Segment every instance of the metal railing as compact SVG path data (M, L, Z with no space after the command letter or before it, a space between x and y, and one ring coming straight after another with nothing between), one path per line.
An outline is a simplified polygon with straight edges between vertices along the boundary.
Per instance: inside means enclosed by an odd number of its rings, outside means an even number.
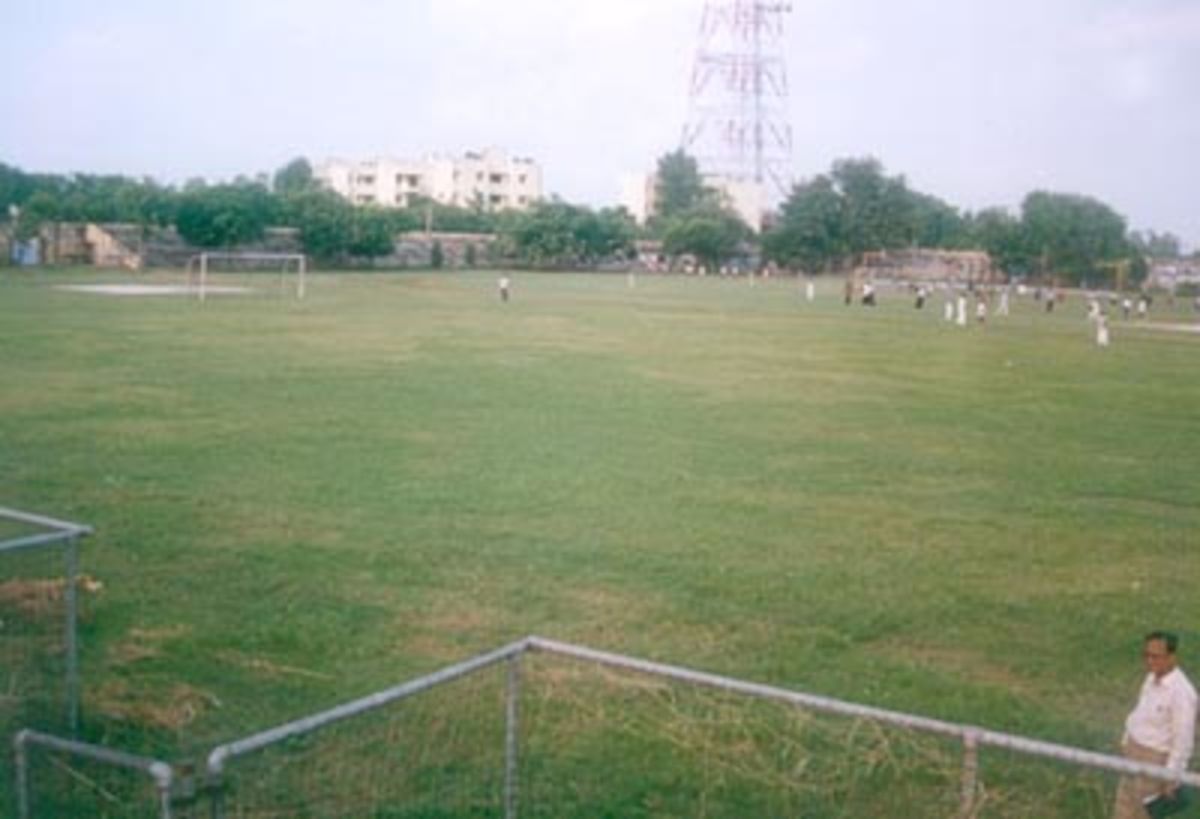
M559 806L539 802L540 793L524 791L526 766L544 765L564 749L551 738L541 758L527 745L534 720L570 712L570 708L526 713L522 701L533 702L547 678L538 676L540 662L523 671L526 655L568 659L582 665L602 668L617 684L640 692L670 689L667 698L638 701L628 696L609 704L605 716L621 718L630 710L652 711L665 701L677 706L691 694L706 691L737 708L754 710L751 702L771 704L766 720L778 720L786 714L828 715L852 720L851 725L885 726L907 737L923 735L949 740L951 764L957 747L957 773L929 785L953 800L917 801L917 815L955 815L964 819L984 815L979 757L987 748L1027 757L1039 767L1051 762L1063 764L1076 776L1087 772L1141 777L1200 786L1200 774L1133 762L1123 758L982 728L893 711L531 636L394 687L216 747L208 754L202 791L214 819L274 809L277 815L287 815L292 805L303 805L315 815L370 815L399 807L414 808L414 791L395 786L394 780L412 776L410 768L426 766L461 792L438 791L433 795L456 799L451 809L435 803L441 815L556 815ZM163 763L94 748L25 731L21 740L140 770L154 778L164 817L170 813L171 776ZM465 725L449 755L465 752L479 755L477 768L445 758L412 760L404 755L442 744L445 735L427 732L457 721ZM440 691L452 691L448 706L426 721L388 723L388 716L433 696ZM551 683L567 690L588 687L590 676L563 677L559 663L549 664L558 670ZM465 690L454 687L490 678L487 669L503 669L503 681ZM1099 795L1087 811L1047 811L1056 815L1102 815ZM18 787L24 805L29 803L29 782L21 762ZM346 783L375 777L385 783L350 792ZM376 725L386 726L380 735L357 745L353 740ZM859 765L858 748L850 743L835 750ZM604 768L590 757L578 769L593 772ZM620 791L614 780L601 774L605 791ZM1006 815L1029 816L1028 809L1008 807ZM630 684L627 674L648 679L646 684ZM944 789L957 779L957 789L948 795ZM482 767L488 775L469 783ZM804 775L785 769L784 778ZM553 768L556 783L564 768ZM460 791L475 788L469 799ZM1109 793L1109 782L1097 789Z
M132 794L148 786L153 788L153 810L163 819L172 819L171 795L174 778L172 767L166 762L134 755L112 749L57 737L30 730L22 730L16 736L14 742L18 819L32 819L36 816L68 815L77 816L102 816L113 803L119 804L123 812L138 801ZM100 777L86 777L61 761L54 769L57 774L52 787L34 788L31 773L31 755L39 750L76 763L85 761L95 763L108 771L130 771L140 774L141 782L132 782L132 788L120 788ZM54 805L38 805L33 798L34 793L53 794Z

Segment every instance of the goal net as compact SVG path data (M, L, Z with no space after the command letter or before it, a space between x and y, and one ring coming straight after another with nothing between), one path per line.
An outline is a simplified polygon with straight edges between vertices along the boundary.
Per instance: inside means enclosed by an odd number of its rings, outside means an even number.
M307 264L304 254L266 253L205 252L189 257L186 270L188 290L204 302L208 296L217 294L274 291L284 294L294 292L297 299L305 299Z

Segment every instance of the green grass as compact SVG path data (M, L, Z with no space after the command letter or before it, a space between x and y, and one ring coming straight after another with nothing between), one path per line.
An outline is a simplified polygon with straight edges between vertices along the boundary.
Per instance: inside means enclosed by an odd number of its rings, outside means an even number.
M1110 350L1094 347L1079 299L1048 316L1027 300L1008 318L961 330L940 322L940 299L918 313L907 297L886 295L876 311L841 305L839 282L823 283L816 305L804 304L795 282L641 277L633 290L622 276L515 274L513 302L499 304L492 275L335 275L314 277L307 298L112 298L53 289L64 280L115 281L122 276L81 271L33 274L0 270L0 503L92 524L84 567L104 583L84 630L85 710L96 738L184 753L362 694L530 633L891 708L1111 751L1139 682L1139 635L1158 626L1183 632L1184 661L1199 654L1200 336L1150 331L1116 320Z

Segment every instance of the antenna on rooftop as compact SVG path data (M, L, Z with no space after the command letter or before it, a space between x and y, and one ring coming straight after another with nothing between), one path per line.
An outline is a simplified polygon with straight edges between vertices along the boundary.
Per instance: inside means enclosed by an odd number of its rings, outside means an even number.
M785 15L791 12L791 4L756 0L706 0L700 25L699 38L690 85L688 117L682 133L682 148L697 159L703 173L744 181L754 181L775 195L786 196L791 190L792 134L788 118L788 84L784 48Z

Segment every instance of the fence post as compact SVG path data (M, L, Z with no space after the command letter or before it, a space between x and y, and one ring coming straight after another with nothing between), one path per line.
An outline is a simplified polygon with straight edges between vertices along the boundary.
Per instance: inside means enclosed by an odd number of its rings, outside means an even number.
M210 752L205 768L205 785L210 801L211 819L223 819L225 815L224 791L225 777L225 762L228 754L223 745Z
M517 819L518 774L518 728L521 660L525 652L523 649L508 660L507 670L505 754L505 819Z
M174 772L170 765L160 762L155 762L150 767L149 771L154 779L159 799L159 814L162 819L171 819L171 794L174 776Z
M979 732L974 729L969 729L963 733L964 750L960 797L959 819L970 819L974 816L975 798L978 782L978 756Z
M27 730L21 730L14 737L14 756L16 787L17 813L18 819L30 819L30 807L28 789L27 755L26 744Z
M66 581L65 598L67 609L66 636L66 694L67 698L69 735L73 738L78 738L79 708L79 680L77 635L78 583L78 536L71 536L66 543Z

